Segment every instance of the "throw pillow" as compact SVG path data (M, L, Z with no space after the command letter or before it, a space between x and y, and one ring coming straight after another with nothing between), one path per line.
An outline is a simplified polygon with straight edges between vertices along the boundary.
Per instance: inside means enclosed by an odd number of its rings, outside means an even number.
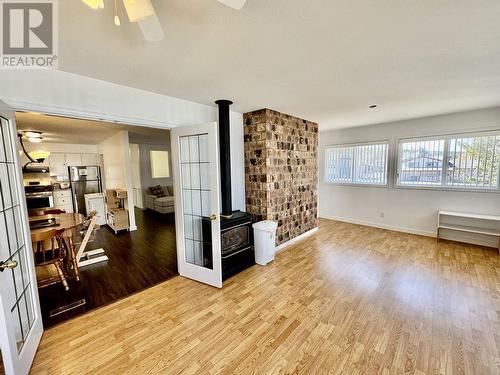
M158 198L165 197L165 194L163 190L159 184L158 186L150 187L149 190L151 194L156 196Z

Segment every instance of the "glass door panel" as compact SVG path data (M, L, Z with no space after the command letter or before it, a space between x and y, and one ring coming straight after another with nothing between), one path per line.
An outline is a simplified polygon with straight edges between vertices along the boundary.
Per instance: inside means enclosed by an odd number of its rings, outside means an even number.
M6 106L0 101L0 276L0 346L2 350L3 362L7 374L11 373L22 374L27 373L30 367L43 330L42 326L28 225L26 208L24 203L22 182L15 144L16 139L13 113L9 111L2 111Z
M210 199L210 187L207 180L209 175L210 162L208 160L208 148L206 145L208 141L208 134L199 134L180 137L181 173L181 179L183 183L181 194L182 194L184 223L184 239L186 244L185 257L186 262L210 269L213 269L213 260L211 248L210 238L204 240L202 228L204 217L206 221L209 215Z

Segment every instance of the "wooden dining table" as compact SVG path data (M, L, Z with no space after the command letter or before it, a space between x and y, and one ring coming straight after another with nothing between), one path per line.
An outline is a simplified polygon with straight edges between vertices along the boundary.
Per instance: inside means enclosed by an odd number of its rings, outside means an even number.
M68 239L70 251L70 257L69 261L74 272L76 280L79 280L79 272L76 257L76 250L73 241L73 230L79 225L83 223L85 219L83 215L79 213L63 213L59 214L53 214L38 216L33 216L29 218L31 236L56 229L57 230L64 229L64 237ZM48 221L55 218L55 225L43 227L38 227L32 228L33 225L38 222Z
M79 213L63 213L59 214L52 214L40 216L33 216L29 218L30 228L31 234L37 234L53 230L54 229L62 229L70 231L78 226L84 222L84 216ZM38 228L31 228L34 223L41 221L49 220L51 219L55 219L57 225L50 226Z

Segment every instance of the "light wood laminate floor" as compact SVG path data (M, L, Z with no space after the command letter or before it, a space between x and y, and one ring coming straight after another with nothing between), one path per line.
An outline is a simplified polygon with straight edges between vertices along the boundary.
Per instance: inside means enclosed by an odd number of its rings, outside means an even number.
M272 264L266 267L255 266L227 281L221 290L178 277L46 331L32 369L32 374L264 374L287 373L322 374L500 374L500 256L496 250L443 241L437 244L435 239L320 219L320 231L282 252Z

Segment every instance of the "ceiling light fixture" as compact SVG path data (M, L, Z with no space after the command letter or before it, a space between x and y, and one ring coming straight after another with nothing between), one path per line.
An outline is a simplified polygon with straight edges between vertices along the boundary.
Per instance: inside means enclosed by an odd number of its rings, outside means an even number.
M31 143L41 143L43 139L43 137L38 137L36 138L30 137L26 139Z
M38 131L23 131L22 136L32 143L39 143L43 141L42 133Z
M164 31L153 6L151 0L122 0L128 17L129 21L133 23L138 23L141 31L146 41L151 42L157 42L164 39ZM239 11L243 7L247 0L217 0L221 3ZM92 9L96 10L104 8L104 0L82 0L82 2ZM115 0L115 8L114 23L117 27L121 25L121 21L118 15L117 6L117 0Z
M35 151L28 153L23 142L23 138L26 138L24 134L27 133L32 133L37 135L38 137L27 138L29 142L38 143L42 141L41 133L34 131L27 131L22 133L18 133L19 143L21 147L22 152L26 155L29 160L23 167L23 171L25 171L28 165L32 163L42 163L50 154L49 152L41 151Z
M38 151L33 151L29 152L29 156L38 161L38 162L42 162L50 156L50 152L49 151L37 150Z
M164 32L151 1L152 0L122 0L124 8L130 22L137 23L146 41L151 42L160 41L164 39ZM82 0L86 5L93 9L103 8L104 4L103 0ZM121 20L118 14L118 4L119 0L114 0L115 11L114 18L114 23L117 27L121 25Z
M38 131L23 131L23 135L27 138L42 138L42 133Z
M152 4L150 0L123 0L123 3L130 22L134 22L133 23L142 21L154 16L156 14ZM104 8L104 4L103 0L82 0L86 5L95 10ZM115 12L114 21L116 26L120 26L121 23L119 18L117 9L118 7L117 0L114 1L115 8Z

